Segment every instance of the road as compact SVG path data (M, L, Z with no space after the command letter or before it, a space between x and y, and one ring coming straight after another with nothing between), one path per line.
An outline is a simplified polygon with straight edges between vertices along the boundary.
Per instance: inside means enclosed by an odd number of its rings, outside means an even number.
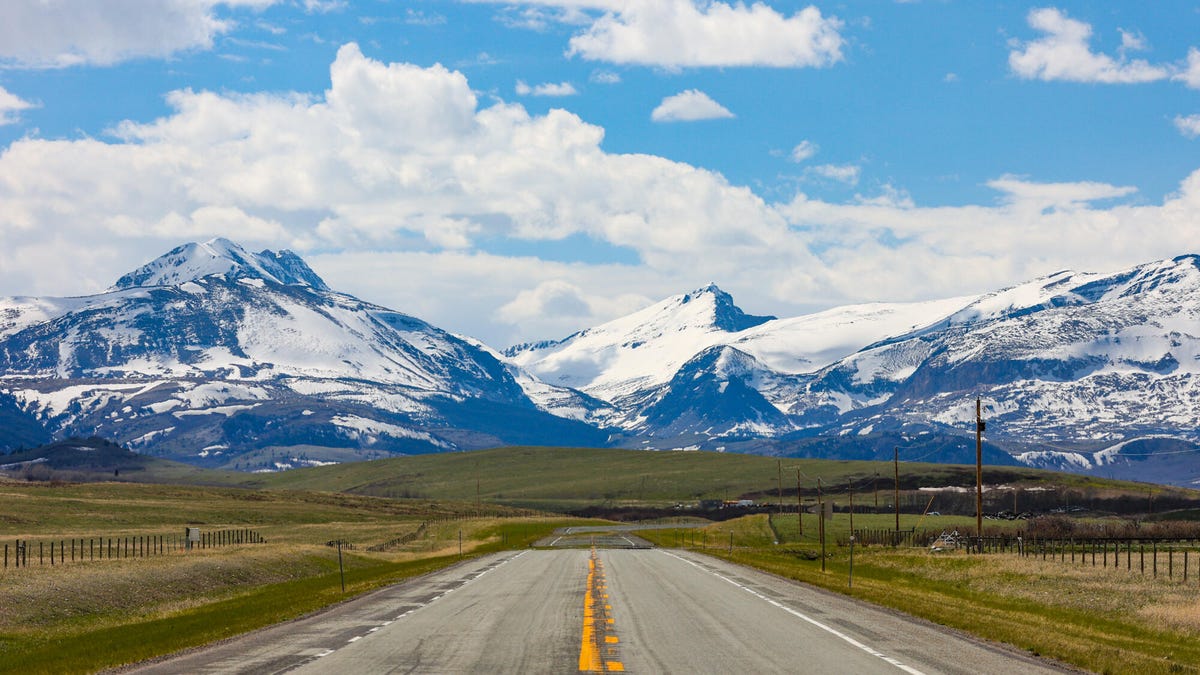
M448 570L371 594L318 615L261 631L219 645L134 670L138 673L453 673L561 673L587 671L622 671L638 673L894 673L1065 672L1052 664L912 618L696 553L658 549L593 551L579 548L501 553L469 561Z

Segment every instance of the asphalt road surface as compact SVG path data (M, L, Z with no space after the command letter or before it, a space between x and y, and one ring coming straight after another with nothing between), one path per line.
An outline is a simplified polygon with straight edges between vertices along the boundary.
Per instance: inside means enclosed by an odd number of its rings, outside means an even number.
M140 673L445 673L555 673L617 671L640 673L1034 673L1065 672L1048 662L879 608L695 553L661 549L593 550L576 548L502 553L469 561L445 571L373 593L318 615L265 630L136 670Z

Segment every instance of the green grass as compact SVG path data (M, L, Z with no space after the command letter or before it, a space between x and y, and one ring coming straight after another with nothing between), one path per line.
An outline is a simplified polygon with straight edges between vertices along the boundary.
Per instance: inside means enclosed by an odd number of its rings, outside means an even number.
M706 553L898 610L1095 672L1179 673L1200 672L1200 616L1195 599L1195 577L1185 586L1178 581L1145 577L1135 573L1000 554L982 556L959 553L933 554L923 549L855 548L853 584L850 588L849 548L836 546L832 540L849 535L848 518L839 513L827 528L826 571L822 573L814 516L801 541L789 540L774 545L775 532L763 514L712 525L703 533L679 529L640 533L663 546L705 547ZM729 533L733 533L733 552L729 552Z
M0 635L0 673L44 673L89 672L128 664L215 641L304 615L356 595L451 565L463 558L454 553L396 562L349 551L344 553L346 568L346 593L342 591L335 557L326 556L317 562L321 572L303 578L244 589L215 601L175 611L159 612L148 609L130 612L128 617L94 615L90 619L67 621L43 630ZM591 521L543 521L508 522L480 521L456 521L452 527L463 530L467 538L466 558L509 548L524 548L559 527Z
M594 521L522 517L503 507L427 500L394 500L360 495L130 484L42 485L0 482L0 544L19 537L39 541L86 536L181 532L185 523L204 523L203 529L250 527L266 536L267 544L234 546L138 559L126 559L0 570L0 668L0 672L86 672L117 666L199 645L305 614L343 599L457 562L460 532L466 557L507 548L524 548L559 527ZM342 595L335 550L323 543L339 537L356 545L345 553L347 593ZM420 536L375 554L369 547L420 532Z
M610 449L515 447L469 452L403 457L245 477L246 486L344 492L394 497L430 498L471 501L478 498L495 503L567 510L593 504L667 504L705 499L731 499L746 496L763 501L776 501L780 463L771 457L705 452L652 452ZM782 485L787 503L795 502L796 470L800 470L805 494L815 490L817 478L829 489L854 480L861 484L878 473L885 489L892 486L893 464L888 462L782 459ZM973 486L975 480L974 467L935 464L901 463L901 483L910 486ZM1000 467L988 469L989 479L1033 485L1051 484L1096 489L1123 484L1093 478L1028 469ZM844 489L830 498L843 504L848 498Z

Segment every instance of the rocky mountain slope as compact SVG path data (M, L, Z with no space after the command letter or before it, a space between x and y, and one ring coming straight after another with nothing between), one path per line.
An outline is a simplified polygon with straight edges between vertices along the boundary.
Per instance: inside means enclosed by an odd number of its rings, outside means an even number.
M513 443L719 449L805 456L889 457L896 446L907 460L974 461L974 399L984 402L988 460L1182 483L1200 479L1200 257L1184 256L1109 274L1062 272L987 295L918 303L857 305L789 319L747 314L721 289L712 284L559 340L516 346L502 353L417 319L331 290L301 259L288 251L253 253L227 240L181 246L121 278L108 292L82 298L0 298L0 447L14 448L70 436L105 436L141 452L207 465L253 470L357 459L399 452L435 452Z
M80 298L12 298L0 300L0 393L56 437L104 435L139 451L205 464L258 469L265 463L250 454L264 448L307 446L399 452L431 452L521 442L599 443L606 438L592 428L540 412L493 354L418 319L332 291L303 261L289 251L252 253L225 239L183 246L122 277L108 293Z

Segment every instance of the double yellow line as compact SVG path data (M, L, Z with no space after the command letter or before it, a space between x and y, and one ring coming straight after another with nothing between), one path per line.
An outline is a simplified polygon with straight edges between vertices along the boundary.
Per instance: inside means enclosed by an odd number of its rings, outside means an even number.
M619 641L613 630L613 619L610 615L612 606L608 604L607 588L602 564L593 546L588 563L588 571L584 607L584 612L579 659L579 672L624 672L623 663L617 659L617 645Z

